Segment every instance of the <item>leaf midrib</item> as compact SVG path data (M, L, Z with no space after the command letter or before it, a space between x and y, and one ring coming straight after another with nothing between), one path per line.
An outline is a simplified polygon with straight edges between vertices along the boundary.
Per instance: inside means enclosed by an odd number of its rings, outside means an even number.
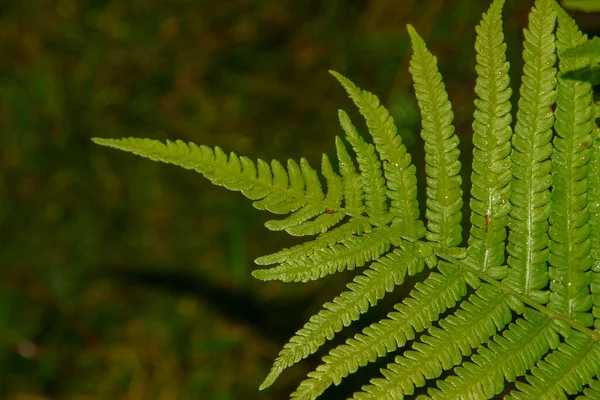
M600 332L588 328L569 317L552 311L545 306L537 302L530 297L523 294L517 291L510 286L491 277L487 274L466 264L452 256L445 253L434 250L435 255L443 259L461 269L472 273L482 280L494 286L500 290L515 297L525 304L533 308L551 318L565 323L574 329L584 334L597 342L600 342Z

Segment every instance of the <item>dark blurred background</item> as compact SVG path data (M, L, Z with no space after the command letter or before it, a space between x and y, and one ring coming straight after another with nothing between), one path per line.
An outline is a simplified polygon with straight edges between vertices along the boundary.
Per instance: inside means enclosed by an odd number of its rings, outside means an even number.
M89 138L130 136L192 141L267 160L305 157L317 167L322 153L334 154L333 136L341 134L336 115L337 108L346 108L362 127L348 98L327 71L333 68L379 96L390 109L405 140L420 166L419 119L408 70L406 22L414 24L438 58L455 110L457 127L468 162L474 78L474 27L489 3L481 0L326 1L238 0L214 1L171 0L3 0L0 9L0 398L13 400L186 399L284 399L319 361L323 351L284 373L272 388L260 393L257 389L282 345L326 301L331 300L352 277L352 272L309 284L262 283L251 278L254 258L297 243L287 235L269 232L261 225L271 216L255 210L242 195L212 186L198 174L93 145ZM515 78L519 73L522 33L532 1L507 1L505 30ZM325 393L324 399L344 398L369 380L360 374L355 379ZM599 14L573 13L583 30L594 35L600 30ZM394 293L370 318L377 319L400 297ZM338 343L363 325L343 331Z

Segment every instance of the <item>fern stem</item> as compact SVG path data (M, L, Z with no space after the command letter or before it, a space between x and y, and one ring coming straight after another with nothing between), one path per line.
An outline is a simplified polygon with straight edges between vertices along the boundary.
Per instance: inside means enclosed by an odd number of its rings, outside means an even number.
M526 305L543 313L550 318L561 322L582 333L600 343L600 331L590 329L571 318L562 315L556 312L550 310L545 306L537 302L537 300L529 296L522 294L506 281L498 281L461 260L459 260L446 253L435 252L435 255L451 263L476 276L481 280L498 288L501 292L510 294L514 298Z

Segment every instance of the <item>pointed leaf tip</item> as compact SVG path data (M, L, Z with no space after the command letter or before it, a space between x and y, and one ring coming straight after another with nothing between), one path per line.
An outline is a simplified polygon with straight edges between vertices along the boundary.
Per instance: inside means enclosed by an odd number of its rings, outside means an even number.
M339 72L338 72L334 70L328 70L329 73L339 81L340 81L344 79L348 80L347 79L347 78Z
M263 390L271 386L275 381L281 373L283 370L282 368L273 366L271 370L259 387L259 390Z
M261 280L265 280L264 277L264 269L259 269L252 271L251 274L254 278Z
M112 141L112 139L95 137L92 137L91 140L96 144L105 146Z
M415 29L412 24L407 24L406 27L409 34L409 35L413 36L414 35L418 35L417 31Z
M347 78L343 75L340 73L336 71L330 70L330 74L336 78L339 82L343 84L344 81L348 81L348 78Z
M414 49L415 44L422 42L424 43L424 41L417 31L411 24L407 24L407 29Z

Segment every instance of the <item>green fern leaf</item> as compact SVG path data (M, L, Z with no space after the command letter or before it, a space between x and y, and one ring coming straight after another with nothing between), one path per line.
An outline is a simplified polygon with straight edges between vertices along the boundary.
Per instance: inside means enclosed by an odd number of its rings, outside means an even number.
M441 76L437 68L437 59L428 50L423 40L416 32L413 27L409 25L408 30L412 43L413 53L410 64L410 71L413 78L415 91L422 117L422 126L421 135L425 143L427 182L427 239L440 244L441 249L447 249L457 246L462 240L461 234L462 230L461 223L462 194L458 145L459 141L452 124L453 114Z
M337 224L343 219L345 213L337 212L337 209L341 207L343 198L342 185L342 180L340 176L334 172L333 168L327 156L323 154L321 170L325 178L328 190L324 201L331 206L336 205L335 208L325 210L330 210L330 213L322 214L323 210L321 208L315 219L309 220L303 220L298 223L290 224L286 225L282 228L276 225L266 226L270 229L275 230L285 229L290 234L294 236L303 236L314 235L327 232L328 229ZM314 178L316 178L314 184L318 184L318 178L315 174Z
M506 46L503 35L501 14L504 0L495 0L483 17L481 23L477 28L477 38L475 48L477 52L477 61L476 70L478 74L475 92L479 98L475 100L476 110L474 114L473 132L473 164L471 198L471 219L472 227L468 243L468 261L470 265L487 273L496 279L502 279L506 276L505 258L504 254L505 248L507 217L509 210L511 168L510 157L510 139L512 135L510 108L510 97L512 92L509 86L509 64L506 60Z
M361 183L364 193L364 201L367 215L374 225L387 225L391 220L387 204L385 182L382 171L382 163L375 153L375 149L373 145L364 141L361 137L345 112L340 109L339 114L340 125L346 133L346 137L352 146L357 156L357 160L361 174Z
M458 139L452 126L453 112L434 58L412 26L408 26L413 51L410 68L421 113L427 178L425 222L419 219L415 168L389 113L374 95L362 90L342 75L333 72L363 116L373 143L364 140L343 110L338 115L345 137L335 139L339 170L335 171L327 155L322 157L320 173L305 160L267 163L180 141L163 143L146 139L94 139L97 143L198 171L214 183L238 191L254 201L254 206L285 217L265 223L268 228L311 238L300 244L257 259L257 264L271 267L252 272L258 279L306 282L340 271L363 268L342 293L329 302L300 329L282 349L260 389L270 386L284 370L317 351L325 342L358 319L409 276L421 272L426 264L434 270L387 316L330 351L291 396L296 400L313 399L363 366L393 351L401 352L355 399L401 399L427 384L427 399L490 398L505 391L506 382L517 382L508 399L553 399L584 393L579 398L600 399L600 128L593 123L600 114L600 105L593 102L592 84L600 79L600 67L592 60L597 40L588 41L568 15L554 0L536 0L524 36L524 66L516 124L511 130L509 77L502 23L503 0L494 0L476 29L477 74L473 137L474 145L468 247L462 249L461 217L462 199ZM553 68L558 55L559 73ZM468 285L475 293L466 297Z
M592 262L590 258L589 223L587 188L587 176L591 150L585 143L591 143L593 128L593 105L592 88L590 82L564 79L559 76L557 88L556 118L552 172L555 184L552 193L550 221L550 287L552 294L547 308L573 318L584 326L593 325L593 316L588 312L592 305L592 298L589 291L589 272ZM568 49L583 43L586 39L579 31L574 22L563 10L558 10L557 49L559 56ZM574 70L589 67L589 62L568 58L561 58L558 69L561 74Z
M483 285L469 300L462 303L460 310L440 321L440 328L435 327L429 328L429 334L413 345L413 350L405 352L403 356L396 357L395 362L382 371L385 379L373 379L370 385L362 388L364 392L356 393L354 398L359 400L376 399L401 398L399 394L413 394L415 387L425 386L425 380L439 377L443 371L461 364L463 355L470 355L473 349L489 339L496 331L504 328L512 320L511 309L513 301L490 285Z
M334 245L352 237L366 233L371 232L372 228L368 221L360 219L353 219L347 223L323 233L313 240L295 246L291 248L282 250L276 253L260 257L254 261L259 265L268 265L278 263L283 263L288 260L294 260L298 261L301 257L308 257L324 249L334 246Z
M345 146L343 141L340 137L336 137L336 146L340 169L343 181L344 193L345 209L348 214L357 216L363 214L365 210L364 205L364 196L361 177L357 172L354 163Z
M565 7L576 10L580 10L586 12L596 12L600 11L600 0L562 0Z
M402 283L407 273L413 275L421 271L424 265L423 254L412 246L406 246L414 249L410 253L397 250L393 252L374 263L361 275L357 276L352 283L348 284L348 290L337 297L330 303L326 303L323 310L311 318L309 322L291 338L281 351L265 381L261 384L261 389L270 386L281 372L286 368L315 352L325 341L330 339L345 326L356 320L388 292L392 291L395 286Z
M430 397L435 400L461 398L460 397L476 399L492 398L503 391L505 381L514 382L517 376L524 375L540 359L551 349L556 348L560 342L560 338L551 319L544 315L530 310L526 310L524 319L520 318L514 323L501 335L495 336L486 347L479 347L476 355L471 358L471 362L464 363L455 369L455 374L442 381L438 382L438 389L429 390Z
M94 138L96 143L129 152L158 161L174 164L187 169L193 169L202 174L214 183L232 190L240 191L247 197L255 201L254 206L259 209L264 209L277 214L296 212L299 219L307 219L314 213L314 209L336 208L336 203L327 204L314 171L306 160L302 160L300 166L292 160L288 160L288 171L278 161L273 161L270 168L266 162L258 160L257 164L245 157L239 157L233 152L229 157L219 148L212 149L206 146L197 146L193 143L187 144L179 140L174 142L169 141L165 144L155 140L131 138L119 139L104 139ZM268 225L278 228L275 222L269 221ZM311 211L304 211L304 207Z
M377 150L384 162L384 174L387 187L387 195L391 200L390 211L397 219L396 224L400 226L404 236L413 239L418 239L424 235L423 222L418 220L419 212L416 196L416 169L411 162L411 158L401 140L393 121L388 112L380 103L376 96L355 86L352 82L338 73L330 71L344 87L366 120L368 129L372 136Z
M597 127L592 135L591 148L591 153L587 180L588 184L589 223L590 231L590 257L592 261L590 290L592 294L593 304L594 327L600 330L600 146L598 146L600 139L600 127ZM596 111L595 118L600 118L600 112Z
M556 17L550 0L538 0L530 15L528 29L524 30L525 38L523 56L525 61L515 130L512 139L512 191L511 200L512 206L509 223L510 229L508 251L509 255L508 260L509 269L507 279L508 283L540 303L548 302L548 294L544 289L548 281L547 265L548 253L548 219L550 211L550 186L552 182L550 157L552 153L552 126L554 121L552 107L555 100L556 71L553 66L556 59L553 29Z
M360 236L351 236L338 243L306 257L300 257L283 263L276 267L262 270L257 270L253 272L254 277L263 280L281 280L285 282L308 282L336 272L340 272L346 269L353 269L358 266L364 266L367 262L375 260L390 249L390 238L393 234L393 228L387 226L382 228L375 228L368 234Z
M463 271L451 265L440 264L439 270L442 274L434 272L422 283L417 284L409 297L395 307L396 311L389 314L386 318L364 329L362 333L346 341L346 343L331 350L328 355L323 358L324 363L318 367L316 371L309 373L309 379L302 382L292 397L296 399L314 399L323 392L332 384L338 385L344 377L356 371L361 367L388 353L404 346L407 341L415 339L415 334L429 327L444 312L466 294L466 286L463 277Z
M524 400L533 399L553 399L564 397L564 393L573 394L580 392L584 385L593 382L600 369L600 347L596 341L587 336L577 332L573 332L566 339L565 343L561 343L556 350L548 355L545 359L532 369L532 375L527 375L527 384L517 382L518 391L513 391L508 399Z

